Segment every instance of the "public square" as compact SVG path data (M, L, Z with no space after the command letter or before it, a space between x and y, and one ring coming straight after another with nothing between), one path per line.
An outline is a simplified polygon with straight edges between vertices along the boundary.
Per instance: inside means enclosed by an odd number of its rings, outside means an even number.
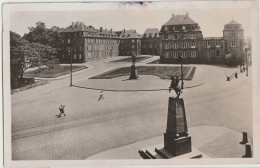
M138 153L139 149L158 144L163 143L163 134L166 130L166 126L168 107L168 97L175 95L174 91L169 92L170 79L161 79L157 76L151 75L141 75L139 80L128 80L129 76L121 76L111 79L88 79L116 68L131 66L131 62L121 62L113 61L125 58L119 56L82 64L89 68L73 73L73 86L69 88L70 80L70 74L64 75L53 79L49 79L47 84L16 93L11 96L12 122L12 160L72 160L95 159L142 159ZM239 144L242 139L242 131L248 132L250 144L252 142L253 133L252 88L251 68L248 76L244 73L239 73L238 77L227 82L225 73L229 76L235 72L238 68L224 68L216 65L190 64L185 66L195 66L196 70L192 80L185 80L183 93L181 96L184 100L189 133L192 137L192 146L210 158L241 158L245 153L245 147ZM146 64L159 58L158 56L154 56L136 63L137 66L181 66L178 64ZM57 118L60 104L65 105L66 117ZM104 100L98 101L100 90L104 90Z

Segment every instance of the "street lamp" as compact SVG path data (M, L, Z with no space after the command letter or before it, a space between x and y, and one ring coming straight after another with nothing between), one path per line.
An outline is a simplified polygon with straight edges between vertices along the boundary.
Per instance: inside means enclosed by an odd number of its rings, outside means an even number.
M245 50L246 54L246 76L248 76L248 54L249 50L248 52L249 48L246 44Z
M70 51L69 50L70 60L70 88L72 85L72 55Z
M184 85L183 78L184 74L183 76L183 61L182 63L183 59L182 61L182 55L180 55L179 59L180 57L181 67L181 89L183 89Z

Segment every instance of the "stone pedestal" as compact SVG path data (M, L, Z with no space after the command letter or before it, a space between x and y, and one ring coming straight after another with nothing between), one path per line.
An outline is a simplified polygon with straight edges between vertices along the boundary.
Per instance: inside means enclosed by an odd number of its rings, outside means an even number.
M186 115L185 110L184 101L181 97L180 99L169 97L168 112L166 133L164 135L164 148L175 156L178 156L187 153L191 152L191 138L192 137L188 136L187 130L188 132L187 126Z
M164 148L174 156L177 156L188 153L192 151L191 141L191 137L190 136L177 138L172 137L169 133L165 133L164 136Z
M138 79L139 77L137 71L137 67L134 65L132 65L131 68L131 73L129 79Z
M181 158L179 157L188 158L202 158L202 154L200 152L196 151L192 151L191 135L190 137L188 134L188 130L185 111L184 101L182 98L178 99L177 98L169 97L168 111L167 122L167 126L166 133L164 133L164 143L163 148L153 147L154 151L152 149L143 150L139 150L139 153L142 158L147 159L164 159Z
M173 136L179 136L176 134L183 134L187 133L188 129L187 128L186 114L185 112L184 101L181 97L180 99L169 97L168 110L167 123L167 127L166 132L172 135Z

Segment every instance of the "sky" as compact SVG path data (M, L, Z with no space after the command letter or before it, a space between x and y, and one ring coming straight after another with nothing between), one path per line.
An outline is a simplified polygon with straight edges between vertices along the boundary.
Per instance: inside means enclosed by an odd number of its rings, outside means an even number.
M28 27L35 26L36 22L40 21L45 22L47 28L54 26L65 28L77 21L84 22L85 25L91 25L98 29L101 27L117 31L125 29L136 29L138 33L143 34L146 28L157 28L160 30L161 26L165 23L172 17L172 13L183 15L189 12L189 17L200 25L204 37L222 37L224 25L231 21L233 19L239 23L241 23L244 29L244 38L252 36L252 4L246 1L230 1L226 2L222 1L202 2L196 1L198 2L172 2L162 3L158 2L142 3L83 3L37 4L39 3L31 4L16 4L16 8L14 7L10 12L10 30L15 32L23 36L24 34L29 32Z

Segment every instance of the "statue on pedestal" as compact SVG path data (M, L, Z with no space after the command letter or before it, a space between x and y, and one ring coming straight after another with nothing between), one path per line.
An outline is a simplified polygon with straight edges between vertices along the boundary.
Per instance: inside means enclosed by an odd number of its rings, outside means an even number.
M132 54L132 60L131 73L129 79L138 79L139 77L137 71L137 69L135 65L136 59L136 55L134 51Z
M179 81L180 81L178 76L172 76L171 79L172 80L169 88L169 92L171 92L172 88L174 90L177 96L176 98L179 99L180 94L182 93L181 88L179 85Z
M186 116L184 102L183 98L180 98L180 94L182 93L181 87L179 85L180 80L178 76L172 76L171 79L171 83L169 89L169 93L173 89L177 95L174 99L174 97L169 97L167 124L166 134L165 132L164 137L164 148L175 156L191 152L191 138L188 134L188 130Z

